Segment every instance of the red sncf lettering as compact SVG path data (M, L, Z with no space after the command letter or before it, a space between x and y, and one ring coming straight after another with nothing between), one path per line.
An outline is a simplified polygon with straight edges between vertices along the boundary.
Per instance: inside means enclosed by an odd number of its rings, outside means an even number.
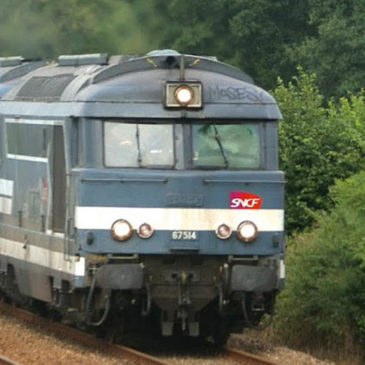
M244 192L233 191L231 192L230 193L230 203L229 207L232 209L258 209L261 207L262 199L261 197L255 194Z

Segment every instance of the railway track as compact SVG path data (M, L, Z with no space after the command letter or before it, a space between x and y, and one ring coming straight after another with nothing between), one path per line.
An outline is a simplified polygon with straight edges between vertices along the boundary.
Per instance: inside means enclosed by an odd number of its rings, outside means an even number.
M0 355L0 365L21 365L20 363L13 361L6 357Z
M168 365L167 362L144 353L125 346L113 344L101 339L96 338L92 335L42 317L25 310L17 308L0 301L0 312L13 316L28 323L45 328L61 337L70 339L88 347L99 350L101 352L111 354L118 357L132 361L135 365Z
M169 360L159 358L123 345L113 344L104 340L95 337L89 334L39 316L31 312L21 309L15 307L0 301L0 312L20 319L27 323L44 328L61 337L70 339L90 348L99 350L101 352L113 355L122 359L130 360L137 365L171 365L173 362ZM233 364L260 365L279 365L261 357L239 350L226 347L221 350L220 355L228 361ZM0 356L0 365L20 365L20 364ZM219 358L216 363L219 364Z
M231 359L236 363L250 365L278 365L278 364L262 357L248 353L244 351L226 347L223 351L224 351L225 356L229 357Z

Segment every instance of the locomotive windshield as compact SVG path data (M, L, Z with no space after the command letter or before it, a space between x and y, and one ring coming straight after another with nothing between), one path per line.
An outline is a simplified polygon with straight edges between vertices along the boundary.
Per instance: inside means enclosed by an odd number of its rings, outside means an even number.
M111 122L104 122L104 141L105 165L109 167L172 167L174 164L173 125L146 124Z
M193 167L224 168L244 169L247 168L255 169L260 167L260 148L259 125L255 124L199 124L193 125Z
M184 144L185 148L191 146L192 150L179 153L184 155L178 156L179 160L186 159L184 166L199 169L258 169L261 165L260 125L256 123L217 124L213 123L191 123L182 125L183 129L191 129L190 133L185 133L185 138L191 134L191 141ZM104 121L104 162L107 167L134 167L157 168L173 168L175 164L174 145L174 136L177 132L172 124L151 124L143 123Z

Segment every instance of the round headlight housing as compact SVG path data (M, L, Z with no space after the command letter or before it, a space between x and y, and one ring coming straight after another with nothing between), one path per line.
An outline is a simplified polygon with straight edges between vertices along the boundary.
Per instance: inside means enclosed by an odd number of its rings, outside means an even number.
M152 228L150 224L146 223L144 223L140 225L137 231L138 236L144 239L150 238L153 234L154 233L154 229Z
M249 242L253 241L256 237L258 233L258 231L257 227L253 222L249 221L244 221L238 226L237 231L237 235L238 239L244 242Z
M111 229L112 237L116 240L121 241L125 241L129 239L132 235L133 231L133 229L131 225L128 221L123 219L118 219L120 220L115 221L112 226Z
M227 225L223 223L224 224L219 225L218 229L217 227L215 234L216 232L217 237L223 240L228 239L232 234L232 229Z
M194 96L194 92L192 88L187 85L182 85L177 88L174 93L175 100L176 100L178 104L183 105L187 105L192 102Z

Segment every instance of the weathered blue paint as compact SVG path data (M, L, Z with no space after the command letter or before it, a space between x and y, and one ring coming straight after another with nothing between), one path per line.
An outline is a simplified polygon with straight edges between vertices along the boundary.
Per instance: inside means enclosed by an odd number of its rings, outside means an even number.
M78 206L133 207L179 207L190 206L183 203L174 202L171 196L179 193L182 197L192 195L200 196L202 201L196 208L229 208L229 191L246 191L259 195L263 198L262 209L283 209L283 191L284 177L282 172L276 171L201 171L171 171L139 169L105 169L103 170L74 170L76 180L78 184Z
M220 240L213 231L196 231L197 235L197 240L172 240L172 231L157 231L148 239L143 239L137 236L136 231L130 239L124 242L117 241L112 238L110 230L78 230L77 235L77 239L84 253L99 253L126 254L151 254L155 255L168 254L174 254L177 250L181 253L194 251L196 255L230 255L249 256L258 255L266 256L279 254L283 249L283 241L284 237L283 232L260 232L255 240L249 243L245 243L238 240L234 231L230 239L224 240ZM88 246L87 239L88 232L92 232L94 239L92 244ZM278 243L273 242L273 235L277 236Z

